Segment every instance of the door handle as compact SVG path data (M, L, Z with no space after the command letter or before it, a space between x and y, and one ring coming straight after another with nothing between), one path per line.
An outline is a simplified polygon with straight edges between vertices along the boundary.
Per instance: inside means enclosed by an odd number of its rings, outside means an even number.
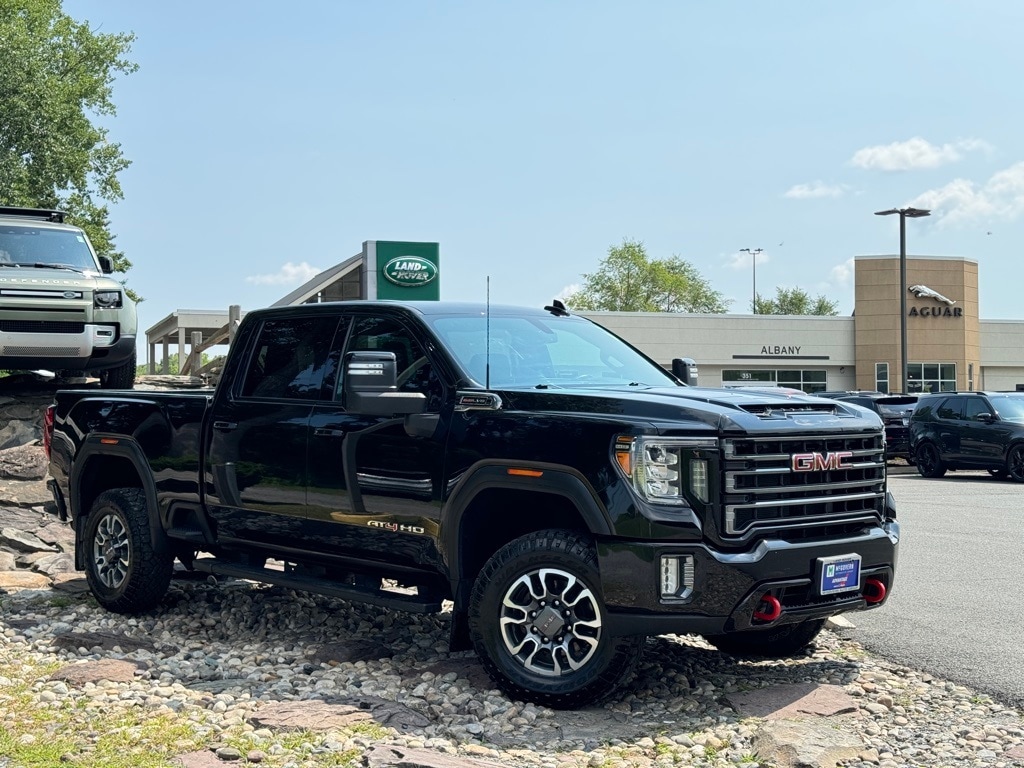
M344 430L324 428L316 428L314 431L314 436L321 437L344 437L345 433Z
M223 431L227 431L234 430L238 426L236 422L222 421L215 421L212 426L215 429Z

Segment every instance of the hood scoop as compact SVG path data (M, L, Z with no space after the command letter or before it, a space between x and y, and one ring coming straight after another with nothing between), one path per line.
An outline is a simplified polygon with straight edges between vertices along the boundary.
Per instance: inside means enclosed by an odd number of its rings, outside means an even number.
M792 415L797 414L803 415L814 414L833 416L837 413L837 405L827 402L819 403L793 402L758 403L744 404L738 406L744 411L764 419L776 419L787 418Z

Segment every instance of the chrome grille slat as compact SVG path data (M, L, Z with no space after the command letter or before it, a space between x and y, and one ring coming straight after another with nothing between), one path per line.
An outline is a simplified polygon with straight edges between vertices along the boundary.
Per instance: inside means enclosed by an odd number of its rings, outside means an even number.
M885 458L882 432L851 435L812 435L732 438L723 441L724 471L722 536L739 540L780 530L842 524L862 524L882 520L884 513ZM842 462L824 463L805 471L794 471L794 457L798 455L819 454L822 458L842 454Z

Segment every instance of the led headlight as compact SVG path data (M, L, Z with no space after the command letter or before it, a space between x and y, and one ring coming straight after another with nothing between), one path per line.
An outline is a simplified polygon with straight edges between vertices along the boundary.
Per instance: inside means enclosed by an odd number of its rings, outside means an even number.
M636 491L651 502L667 504L684 504L686 494L706 504L710 499L710 477L708 452L718 446L714 439L641 437L620 436L615 442L615 459L620 468L631 481Z
M115 290L106 290L102 291L96 291L93 296L94 306L97 308L120 308L122 305L122 295L121 291Z

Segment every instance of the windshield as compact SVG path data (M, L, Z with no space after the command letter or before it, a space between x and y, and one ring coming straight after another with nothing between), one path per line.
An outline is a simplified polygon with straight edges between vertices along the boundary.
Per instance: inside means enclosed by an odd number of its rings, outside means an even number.
M70 230L62 230L28 226L20 226L0 223L0 262L30 265L42 264L65 265L80 270L97 271L97 266L83 233Z
M998 416L1002 419L1014 421L1024 421L1024 397L1011 395L1003 396L990 396L990 401Z
M495 315L488 318L481 316L433 317L431 324L461 365L478 383L486 385L488 359L490 364L489 387L542 387L577 386L592 387L646 384L656 386L679 386L673 377L624 342L596 324L577 318L514 317Z

